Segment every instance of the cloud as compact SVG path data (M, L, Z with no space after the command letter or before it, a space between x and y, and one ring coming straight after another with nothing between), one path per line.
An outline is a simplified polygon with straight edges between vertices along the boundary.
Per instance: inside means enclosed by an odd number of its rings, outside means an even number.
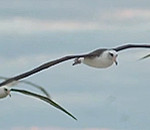
M44 32L51 31L49 32L56 31L65 31L63 32L72 31L79 31L93 30L97 30L97 24L92 22L88 22L70 21L51 21L35 19L16 18L15 18L12 19L0 20L0 32L5 34L6 33L12 33L23 34L27 34L43 32L46 31Z
M110 24L102 22L94 22L86 21L88 22L72 21L45 21L41 20L29 19L16 18L16 19L5 20L1 20L0 23L0 33L3 34L33 34L45 32L68 32L85 31L92 31L101 30L105 31L118 30L122 29L124 30L128 30L129 25L129 23L127 27L125 22L124 24L124 26L120 26L121 24L117 26L115 22ZM132 26L130 29L140 30L144 30L148 28L146 27L149 26L149 23L145 24L147 25L140 25L137 29L136 26ZM124 18L124 19L126 18L121 16L120 19L119 18L117 22L117 19L115 20L117 23ZM129 14L128 18L130 16ZM115 19L115 16L114 17Z
M57 19L58 20L50 19L46 19L48 20L34 18L20 17L16 17L5 19L0 19L0 33L3 34L29 34L36 33L49 32L60 31L64 32L73 31L71 32L80 31L104 30L102 31L109 30L128 30L130 27L130 30L146 30L149 25L150 27L149 19L150 21L150 10L146 9L113 9L111 12L106 10L102 12L98 12L97 14L93 16L95 20L85 20L83 21L82 19L74 20L70 19L69 17L65 19L61 20Z
M134 19L136 20L140 19L142 21L146 20L148 23L147 19L148 21L150 18L150 10L148 9L132 9L128 8L130 9L116 9L110 12L108 11L109 12L104 12L104 16L103 14L102 19L107 19L105 20L109 19L109 20L113 19L117 21L122 21L123 23L124 19L126 23L126 20L130 20Z

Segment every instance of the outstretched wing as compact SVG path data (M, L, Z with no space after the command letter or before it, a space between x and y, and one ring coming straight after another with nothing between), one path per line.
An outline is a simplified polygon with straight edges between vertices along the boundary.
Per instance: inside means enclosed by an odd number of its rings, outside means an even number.
M49 98L35 93L25 90L15 89L11 89L10 91L18 92L23 94L35 97L40 99L48 103L54 107L57 108L65 113L74 119L77 120L77 118L70 113L62 107L55 102Z
M29 71L24 73L8 79L8 80L5 81L1 83L0 82L0 86L2 86L10 83L14 81L17 81L21 79L25 78L41 71L45 69L48 69L50 67L65 61L76 58L85 57L93 54L86 54L84 55L73 55L67 56L54 60L41 65L41 66L35 68Z
M138 44L129 44L125 45L114 48L112 49L118 52L119 51L121 51L125 49L134 48L150 48L150 43L149 45L147 44L140 44L142 45Z
M40 90L48 97L50 97L49 93L41 86L38 85L29 81L27 81L21 80L23 81L18 81L20 82L31 85L32 86ZM4 79L5 80L10 79L2 76L0 76L0 79Z

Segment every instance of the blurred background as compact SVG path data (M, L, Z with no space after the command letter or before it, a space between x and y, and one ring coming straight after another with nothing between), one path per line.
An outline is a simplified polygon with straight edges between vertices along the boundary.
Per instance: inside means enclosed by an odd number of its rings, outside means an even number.
M25 79L42 86L49 92L53 100L60 104L78 118L78 121L74 121L68 116L45 103L30 97L25 96L16 93L12 93L12 98L8 97L0 100L0 129L11 130L99 130L146 130L150 129L150 100L150 78L150 59L146 59L142 61L137 60L150 52L148 49L131 49L120 52L118 58L119 66L114 65L106 69L100 69L92 68L82 64L77 66L72 67L73 60L57 65L47 70ZM99 0L12 0L0 1L0 76L4 76L9 77L14 76L32 69L48 61L70 54L81 54L86 53L98 48L109 47L114 47L128 43L146 43L150 44L150 1L146 0L129 0L123 1L117 0L113 1ZM40 92L27 85L19 84L15 87L27 89L39 93Z

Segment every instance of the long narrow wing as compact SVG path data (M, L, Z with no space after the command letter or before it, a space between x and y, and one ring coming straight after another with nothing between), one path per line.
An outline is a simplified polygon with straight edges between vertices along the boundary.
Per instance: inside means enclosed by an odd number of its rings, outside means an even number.
M70 113L62 107L55 102L49 98L35 93L29 92L31 91L16 89L11 89L10 91L18 92L23 94L35 97L41 99L41 100L46 102L53 106L53 107L57 108L65 113L74 119L77 120L77 118Z
M25 81L23 80L18 82L22 83L21 82L32 86L40 90L48 97L50 97L49 93L41 86L38 85L29 81ZM9 78L1 76L0 75L0 79L4 79L5 80L9 79Z
M150 48L150 44L140 44L142 45L138 44L128 44L126 45L120 46L115 48L111 48L114 50L118 52L119 51L121 51L125 49L134 48Z
M145 56L141 58L139 59L142 60L150 57L150 54L149 54Z
M20 82L31 85L32 86L33 86L38 89L42 91L46 96L50 98L50 94L44 89L45 88L41 86L36 84L29 81L23 80L24 81L20 81Z
M41 65L42 66L37 67L34 69L32 69L32 70L16 76L9 79L1 83L0 82L0 86L2 86L12 82L13 81L17 81L21 79L25 78L41 71L45 69L48 69L50 67L65 61L70 60L76 58L85 57L99 55L96 53L94 53L98 51L101 52L100 48L99 50L97 50L93 52L88 54L78 55L73 55L67 56L51 61ZM149 45L145 44L141 45L137 44L129 44L121 46L115 48L111 48L116 51L120 51L125 49L134 48L150 48L150 43Z
M89 54L84 54L86 55L77 55L67 56L54 60L41 65L41 66L35 68L29 71L24 73L11 78L1 83L0 82L0 86L2 86L10 83L14 81L17 81L21 79L25 78L41 71L45 69L48 69L50 67L60 63L71 59L78 58L82 57L89 56Z

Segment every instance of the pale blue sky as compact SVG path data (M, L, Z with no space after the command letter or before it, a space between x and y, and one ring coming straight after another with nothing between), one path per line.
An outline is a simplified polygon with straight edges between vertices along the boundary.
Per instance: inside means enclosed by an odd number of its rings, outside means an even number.
M150 43L150 1L146 0L120 1L92 0L32 0L7 0L5 1L0 1L0 60L1 58L0 75L9 77L16 75L31 69L45 62L70 54L75 54L88 52L97 48L106 47L114 47L128 42L137 43ZM141 57L148 53L150 50L142 49L136 49L134 50L127 50L120 53L118 58L119 64L118 66L113 65L112 67L105 69L97 69L82 65L72 67L72 61L68 61L31 77L27 78L28 80L45 87L49 92L54 100L71 112L78 118L77 122L73 120L65 114L46 104L28 97L13 93L11 98L2 99L0 102L1 109L0 114L0 129L13 130L24 130L28 129L35 130L84 130L139 130L143 129L146 130L150 129L149 123L150 121L150 106L149 102L150 96L149 76L150 72L149 66L150 60L136 61ZM37 91L26 85L18 85L17 87L24 88Z

